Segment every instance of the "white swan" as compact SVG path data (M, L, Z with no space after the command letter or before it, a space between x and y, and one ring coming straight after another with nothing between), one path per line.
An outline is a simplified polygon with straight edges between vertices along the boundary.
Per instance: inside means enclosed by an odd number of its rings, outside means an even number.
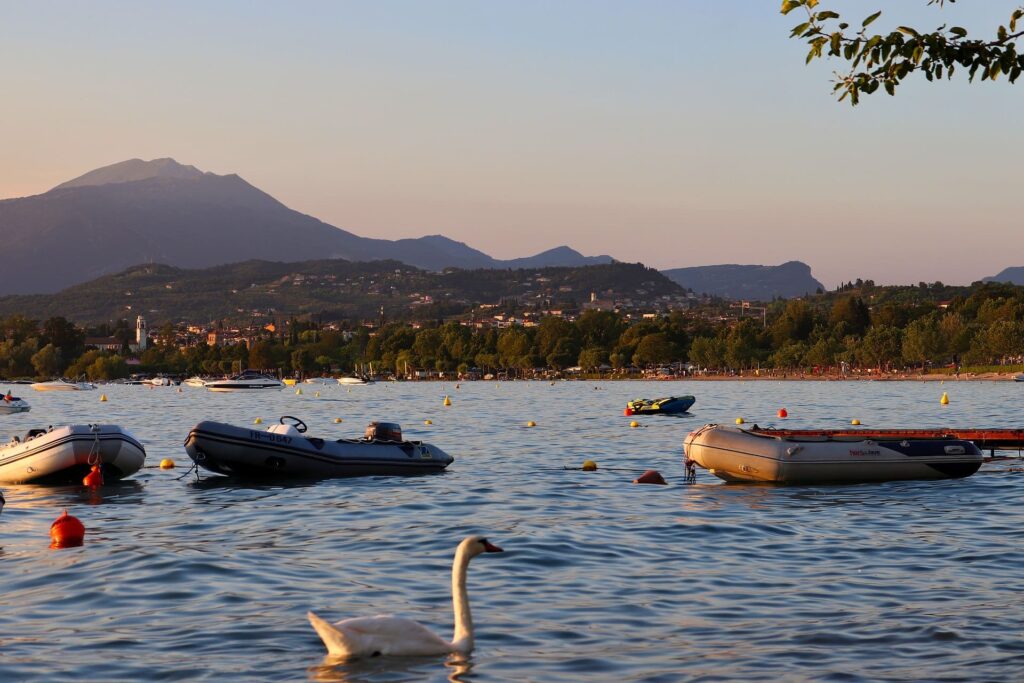
M502 548L495 546L479 535L464 538L456 550L452 572L452 592L455 626L452 642L448 642L414 620L387 615L346 619L332 625L311 612L306 615L326 646L330 655L348 658L370 657L383 655L416 656L456 653L467 654L474 649L474 632L466 586L466 571L471 558L485 552L502 552Z

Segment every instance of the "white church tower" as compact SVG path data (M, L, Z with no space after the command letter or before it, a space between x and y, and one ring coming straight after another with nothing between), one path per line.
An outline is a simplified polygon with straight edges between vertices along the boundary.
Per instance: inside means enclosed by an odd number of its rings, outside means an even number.
M138 315L136 323L136 344L140 352L146 350L148 341L148 333L146 323L142 315Z

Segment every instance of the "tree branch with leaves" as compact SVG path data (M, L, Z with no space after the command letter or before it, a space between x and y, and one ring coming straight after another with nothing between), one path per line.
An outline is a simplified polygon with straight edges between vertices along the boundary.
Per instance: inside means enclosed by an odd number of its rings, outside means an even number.
M869 26L883 14L880 10L862 19L859 29L853 28L837 12L820 8L820 0L783 0L781 10L784 15L799 9L806 11L806 19L792 29L790 38L805 39L809 47L806 63L822 57L835 58L851 63L849 71L837 74L833 90L841 101L848 98L852 105L858 104L861 96L881 89L893 96L897 88L910 74L923 73L928 81L945 78L951 80L956 72L966 72L970 83L980 74L980 79L994 81L1004 74L1012 84L1024 71L1024 54L1017 53L1017 43L1024 33L1017 30L1017 23L1024 15L1024 6L1014 10L1005 26L999 26L993 39L972 39L963 27L942 25L930 32L922 32L907 26L901 26L886 35L870 33ZM941 6L956 0L929 0L928 4Z

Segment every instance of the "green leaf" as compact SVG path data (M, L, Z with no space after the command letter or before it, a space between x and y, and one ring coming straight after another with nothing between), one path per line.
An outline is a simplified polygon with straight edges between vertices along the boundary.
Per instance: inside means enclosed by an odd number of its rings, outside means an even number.
M965 38L968 34L967 30L961 27L955 26L948 30L950 34L952 34L958 38Z
M881 15L882 11L878 11L864 19L862 23L862 27L867 27L873 22Z

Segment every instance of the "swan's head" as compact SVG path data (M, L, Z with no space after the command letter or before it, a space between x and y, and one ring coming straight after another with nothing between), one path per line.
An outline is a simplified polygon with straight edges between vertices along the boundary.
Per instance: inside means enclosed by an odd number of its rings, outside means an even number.
M469 536L463 540L460 544L457 552L464 553L471 558L486 552L486 553L503 552L503 549L491 543L484 536Z

